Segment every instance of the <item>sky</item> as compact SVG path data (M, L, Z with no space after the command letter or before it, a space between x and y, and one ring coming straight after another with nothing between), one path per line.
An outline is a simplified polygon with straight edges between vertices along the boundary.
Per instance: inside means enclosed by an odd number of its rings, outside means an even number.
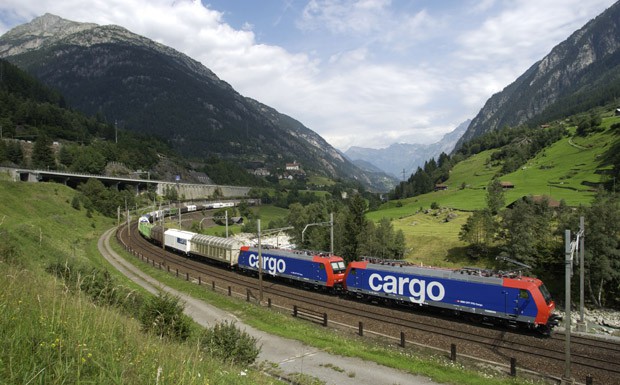
M0 35L47 12L70 20L104 25L115 24L173 48L199 61L243 95L260 101L298 120L324 138L333 146L344 151L351 147L384 148L394 143L434 143L465 120L474 118L489 97L500 91L572 34L615 2L609 0L263 0L0 0Z

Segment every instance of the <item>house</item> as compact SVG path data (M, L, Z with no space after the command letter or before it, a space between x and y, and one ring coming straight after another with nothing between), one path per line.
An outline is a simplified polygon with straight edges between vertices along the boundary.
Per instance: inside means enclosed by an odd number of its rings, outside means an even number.
M292 163L286 163L285 169L288 171L299 171L300 169L300 164L295 161Z
M448 185L442 184L436 184L434 188L434 191L443 191L448 190Z
M615 112L615 116L620 116L620 108L616 108Z
M560 202L554 199L549 196L543 195L530 195L528 196L524 196L509 204L506 208L512 209L518 201L531 201L535 203L541 203L546 202L549 208L559 208L561 204Z
M511 189L515 187L513 183L512 182L504 181L506 182L502 181L501 180L500 184L503 189Z
M253 171L253 175L263 177L270 176L271 174L269 170L265 168L258 168Z

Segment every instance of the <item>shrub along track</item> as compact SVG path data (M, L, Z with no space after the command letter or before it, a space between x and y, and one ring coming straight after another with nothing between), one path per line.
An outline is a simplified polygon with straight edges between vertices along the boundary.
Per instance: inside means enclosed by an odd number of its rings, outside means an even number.
M402 342L403 335L409 346L437 349L444 355L449 351L452 343L457 346L459 356L475 357L500 368L505 372L511 358L516 359L518 371L530 371L556 378L561 378L565 371L564 334L556 333L550 338L545 338L532 332L524 332L506 328L471 323L423 309L416 305L401 307L373 304L318 290L303 290L279 281L268 280L265 273L262 286L263 299L269 302L275 308L292 310L294 305L313 314L326 314L330 324L353 334L359 330L360 323L363 323L364 335L373 334L382 342L394 345ZM123 226L117 233L117 237L122 244L131 249L133 254L153 265L177 275L183 279L190 279L206 286L228 291L257 302L260 297L260 283L256 277L242 274L222 266L203 262L163 250L140 236L136 225L132 225L131 238ZM617 339L609 340L573 334L571 340L571 376L579 382L585 382L587 376L591 376L596 384L617 384L620 377L620 344Z

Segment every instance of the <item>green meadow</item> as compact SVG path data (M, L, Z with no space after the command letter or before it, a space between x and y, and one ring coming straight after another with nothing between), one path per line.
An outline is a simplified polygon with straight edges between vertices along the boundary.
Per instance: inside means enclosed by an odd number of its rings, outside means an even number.
M448 189L383 204L379 210L368 213L367 217L375 221L390 217L395 228L403 230L407 241L408 250L405 257L410 260L440 266L460 266L468 261L464 256L465 243L458 240L459 230L472 211L486 207L486 187L501 169L501 164L492 164L490 160L492 153L498 150L488 150L475 155L455 165L446 184ZM604 155L617 140L617 135L609 128L611 124L620 122L620 117L608 117L603 120L604 131L584 137L571 136L564 138L545 149L515 172L499 177L502 182L511 182L515 187L504 190L506 205L527 195L544 195L558 201L564 201L568 206L589 205L594 198L595 184L608 181L605 171L611 167L603 163ZM440 210L430 210L431 206L440 207ZM453 218L446 219L450 211ZM568 130L574 134L574 127Z

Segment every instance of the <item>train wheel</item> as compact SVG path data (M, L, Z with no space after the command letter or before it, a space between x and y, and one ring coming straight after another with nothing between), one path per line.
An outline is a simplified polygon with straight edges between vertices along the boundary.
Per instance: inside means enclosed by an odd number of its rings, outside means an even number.
M481 315L477 314L468 314L468 315L464 317L469 321L475 324L479 324L483 323L484 319L485 318Z
M548 337L551 335L552 329L547 325L538 325L536 329L537 331L543 335L543 336Z

